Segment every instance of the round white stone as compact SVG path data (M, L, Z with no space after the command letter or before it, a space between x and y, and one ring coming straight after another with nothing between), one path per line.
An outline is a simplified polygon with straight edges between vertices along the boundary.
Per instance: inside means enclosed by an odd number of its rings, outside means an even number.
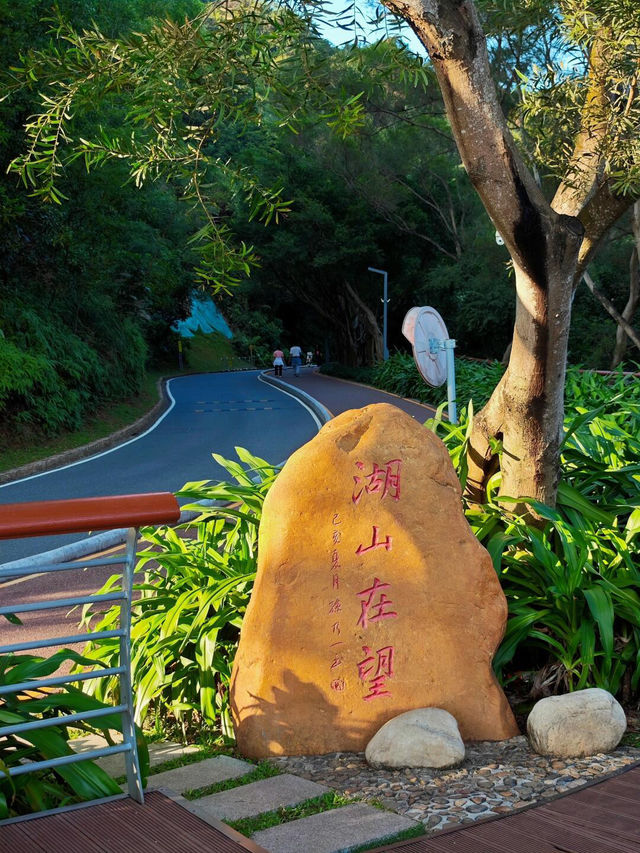
M431 707L412 710L401 714L385 723L368 743L365 752L366 762L375 767L387 767L391 768L414 767L441 768L455 766L464 760L465 750L455 718L445 710Z
M527 730L532 749L539 754L561 757L577 757L610 752L618 745L626 729L626 718L622 707L609 692L597 687L557 696L547 697L536 703L528 717Z

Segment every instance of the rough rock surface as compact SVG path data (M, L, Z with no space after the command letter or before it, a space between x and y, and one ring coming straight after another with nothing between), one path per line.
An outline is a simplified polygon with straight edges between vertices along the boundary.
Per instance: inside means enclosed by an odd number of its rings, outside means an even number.
M611 752L618 745L626 729L626 718L623 708L608 691L597 688L591 688L559 696L546 697L535 704L527 720L527 729L532 749L539 754L556 756L561 758L585 756Z
M422 708L406 712L388 721L382 727L374 736L366 747L365 754L366 760L371 766L396 768L409 767L445 768L456 766L464 760L465 750L455 718L446 711L438 708Z
M433 706L444 708L456 718L464 740L500 740L517 734L516 724L505 697L492 674L491 660L504 632L508 608L489 556L473 535L462 513L459 484L444 445L436 436L394 406L379 404L347 412L326 424L317 436L291 457L266 498L260 530L259 567L252 598L245 617L231 681L231 704L239 750L247 756L318 754L337 751L362 751L375 732L388 720L410 709Z

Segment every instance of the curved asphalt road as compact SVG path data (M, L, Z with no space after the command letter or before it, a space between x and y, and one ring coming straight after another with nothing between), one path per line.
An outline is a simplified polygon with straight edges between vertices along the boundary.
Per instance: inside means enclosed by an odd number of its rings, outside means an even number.
M115 449L78 463L0 487L0 504L36 500L176 489L189 480L216 479L227 474L210 458L212 450L232 459L234 446L242 446L271 462L281 462L316 433L319 424L310 412L287 392L307 394L322 404L334 415L376 402L386 402L397 406L422 423L434 413L430 408L368 387L323 376L304 369L299 379L286 370L284 380L277 389L258 379L258 373L208 374L171 380L169 390L175 401L173 408L145 434ZM111 574L110 568L96 568L86 572L63 572L0 583L0 600L7 605L75 595L93 594ZM66 607L27 614L23 628L8 626L0 617L0 642L41 639L76 632L77 614ZM0 563L40 553L79 538L70 537L43 537L15 542L0 542Z
M227 474L211 457L212 451L237 461L234 448L240 446L270 462L279 463L316 434L319 424L310 411L291 395L260 380L260 371L193 375L170 380L167 389L174 402L170 410L146 433L116 448L73 464L0 486L0 505L20 502L177 490L188 481L226 478ZM0 541L0 564L52 549L85 537L77 534L63 537L39 537L14 541Z

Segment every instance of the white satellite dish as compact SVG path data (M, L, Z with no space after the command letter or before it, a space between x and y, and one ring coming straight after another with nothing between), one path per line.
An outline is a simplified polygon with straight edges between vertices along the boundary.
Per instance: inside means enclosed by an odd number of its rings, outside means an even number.
M439 313L431 307L414 307L406 314L402 328L402 333L412 344L414 358L419 371L428 384L435 387L442 385L447 381L447 361L446 350L439 347L439 342L449 340L449 335L445 324ZM437 347L431 342L438 341Z

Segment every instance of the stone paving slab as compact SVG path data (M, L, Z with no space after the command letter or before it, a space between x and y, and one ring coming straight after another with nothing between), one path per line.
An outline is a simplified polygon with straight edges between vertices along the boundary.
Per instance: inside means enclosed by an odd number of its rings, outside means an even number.
M150 768L156 767L160 764L200 751L197 746L185 746L181 744L169 741L149 744L149 750ZM95 759L95 763L111 776L115 778L126 774L124 754L117 754ZM75 752L82 753L108 746L107 740L98 735L93 734L70 740L69 744ZM122 736L115 732L114 741L118 743L122 741Z
M202 819L215 818L226 821L234 821L263 814L281 808L294 806L306 800L329 792L329 788L289 774L281 775L261 780L200 798L189 802L187 808Z
M416 822L400 815L358 803L331 810L257 832L251 838L271 853L299 853L306 850L315 853L347 853L355 847L366 844L381 844L398 833L416 827Z
M227 756L218 756L182 767L149 776L146 790L155 790L161 788L167 788L180 794L187 790L200 788L245 775L255 769L255 765Z

